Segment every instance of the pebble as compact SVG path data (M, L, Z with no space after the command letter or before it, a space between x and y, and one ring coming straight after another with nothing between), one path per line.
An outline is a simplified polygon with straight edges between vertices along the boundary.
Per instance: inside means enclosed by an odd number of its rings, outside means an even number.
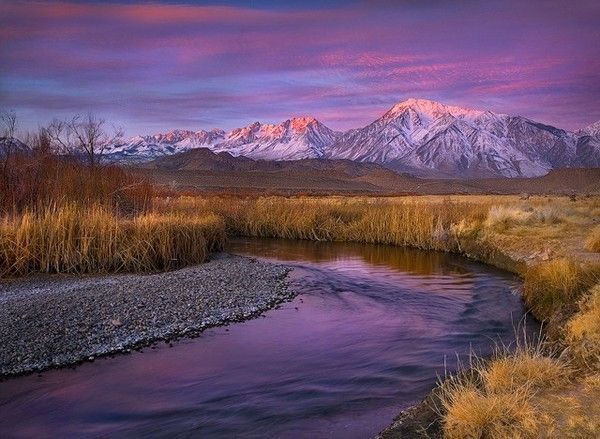
M293 297L295 293L288 289L287 276L292 268L251 258L222 253L216 255L207 263L174 271L149 275L39 276L21 279L0 281L0 378L45 370L54 367L73 365L105 355L130 352L161 340L172 346L171 340L186 336L196 336L205 328L238 321L255 316Z

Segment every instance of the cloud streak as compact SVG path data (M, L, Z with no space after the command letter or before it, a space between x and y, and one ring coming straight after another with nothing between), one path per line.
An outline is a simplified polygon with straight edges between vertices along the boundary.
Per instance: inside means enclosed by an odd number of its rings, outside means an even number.
M505 2L360 2L319 9L301 9L260 3L252 9L237 5L137 4L82 2L16 2L0 4L0 106L13 108L25 116L24 125L30 128L53 117L91 110L114 119L131 133L176 128L204 129L209 124L230 128L256 120L277 121L293 115L312 114L339 130L367 123L396 102L409 97L427 97L449 103L520 114L572 130L600 119L600 54L598 49L600 9L595 0L580 0L567 7L561 1ZM562 102L577 106L565 108Z

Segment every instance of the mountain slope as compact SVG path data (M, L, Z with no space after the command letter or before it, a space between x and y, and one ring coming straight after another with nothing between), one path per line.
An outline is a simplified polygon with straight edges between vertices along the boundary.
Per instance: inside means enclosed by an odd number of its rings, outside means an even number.
M151 136L138 136L131 139L126 143L112 146L107 152L108 156L118 160L133 158L144 160L152 159L164 155L174 154L200 147L208 147L217 152L228 152L235 156L244 156L254 159L277 160L295 160L305 158L319 158L324 155L324 151L335 139L337 134L314 118L310 117L302 117L289 119L279 124L263 124L256 122L245 127L235 129L227 133L219 129L198 132L180 130L172 131L166 134L158 134Z
M362 163L346 160L306 159L281 161L253 160L240 156L236 157L226 152L215 153L206 148L198 148L174 155L161 157L145 164L138 169L156 183L179 189L206 191L242 192L267 191L280 194L315 193L323 194L336 193L381 193L394 187L401 191L418 186L421 181L414 177L399 174L375 163Z
M577 134L579 135L576 146L576 151L575 166L590 167L600 167L600 121L599 121L581 130Z
M151 169L176 170L213 171L238 171L252 169L255 163L254 160L242 156L235 157L226 152L216 153L205 147L191 149L181 153L163 156L141 165L141 167Z
M500 176L514 177L543 175L553 168L569 166L575 153L576 136L556 128L536 123L525 118L449 106L422 99L410 99L394 106L379 119L364 128L352 130L339 137L329 150L327 157L384 163L393 168L404 170L421 175L441 175L467 177Z
M521 194L596 194L600 192L600 169L567 169L553 170L541 177L523 178L451 179L423 179L400 174L375 163L346 160L308 159L289 161L257 161L242 157L235 157L227 153L215 153L206 148L198 148L174 155L160 157L137 169L157 184L166 186L170 189L180 189L188 191L229 193L325 194L369 193L390 194Z
M125 143L112 146L105 152L109 159L120 161L131 159L139 161L143 161L150 160L165 155L175 154L195 148L214 145L216 143L223 140L225 136L225 131L218 129L214 129L209 131L201 130L195 132L187 130L177 130L171 131L165 134L157 134L149 136L137 136L130 139Z

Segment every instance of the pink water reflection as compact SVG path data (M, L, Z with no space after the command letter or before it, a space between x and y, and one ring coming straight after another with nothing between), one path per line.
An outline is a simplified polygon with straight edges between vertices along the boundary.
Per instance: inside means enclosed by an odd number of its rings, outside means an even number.
M510 292L517 284L514 277L455 256L378 246L271 241L242 241L234 243L233 250L294 264L293 283L303 293L293 301L254 320L207 331L197 339L179 341L171 348L163 344L157 349L89 363L74 370L67 369L0 382L0 437L62 437L88 435L116 436L289 437L370 437L390 422L399 409L420 400L435 383L436 375L443 372L445 355L452 363L455 353L464 353L471 347L486 352L490 346L490 338L499 337L507 341L513 338L513 321L518 320L523 311L519 298Z

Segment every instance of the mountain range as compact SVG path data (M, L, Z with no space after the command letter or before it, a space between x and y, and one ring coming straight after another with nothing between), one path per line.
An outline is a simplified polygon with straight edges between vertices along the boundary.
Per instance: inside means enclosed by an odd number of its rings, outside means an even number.
M174 130L169 133L134 137L125 142L113 145L107 151L109 158L118 161L146 161L203 147L217 153L224 152L257 160L344 159L361 162L375 162L391 169L419 176L476 178L487 177L532 177L547 174L551 169L574 167L600 167L600 121L574 133L522 117L451 106L424 99L409 99L395 105L379 118L367 126L342 132L333 131L313 117L291 118L279 124L262 124L258 122L227 132L220 129L193 131Z

